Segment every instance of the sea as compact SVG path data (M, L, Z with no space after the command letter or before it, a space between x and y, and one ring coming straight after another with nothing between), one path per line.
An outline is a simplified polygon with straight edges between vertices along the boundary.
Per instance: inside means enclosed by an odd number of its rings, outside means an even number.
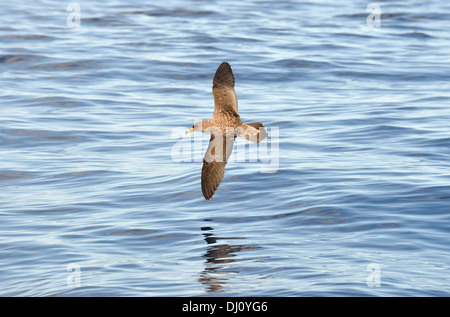
M0 296L13 297L444 297L450 296L450 2L442 0L382 1L343 0L267 1L166 0L162 1L84 1L17 0L1 2L0 25ZM222 183L209 201L203 197L200 182L203 158L210 136L197 132L185 134L196 121L211 118L214 108L212 80L217 67L225 61L231 65L236 81L235 87L242 122L262 122L270 136L258 145L237 137Z

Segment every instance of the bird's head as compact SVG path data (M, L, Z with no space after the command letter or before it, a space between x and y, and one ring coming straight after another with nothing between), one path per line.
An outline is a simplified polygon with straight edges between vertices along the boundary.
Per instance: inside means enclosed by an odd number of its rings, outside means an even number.
M195 131L202 132L203 132L203 126L202 122L204 121L199 121L195 123L191 128L191 129L186 131L185 134L187 134Z

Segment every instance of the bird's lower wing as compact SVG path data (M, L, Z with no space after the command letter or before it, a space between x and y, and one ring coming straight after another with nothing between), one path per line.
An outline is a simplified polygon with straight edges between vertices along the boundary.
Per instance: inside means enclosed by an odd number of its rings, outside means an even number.
M201 182L202 192L206 200L208 200L213 196L224 176L226 164L233 148L234 136L225 135L215 136L214 133L211 137L203 162L201 177Z

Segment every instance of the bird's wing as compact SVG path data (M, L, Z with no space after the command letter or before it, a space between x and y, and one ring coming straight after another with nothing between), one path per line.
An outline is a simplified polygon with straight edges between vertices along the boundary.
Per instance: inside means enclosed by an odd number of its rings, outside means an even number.
M212 134L208 147L204 157L201 175L201 184L202 192L206 200L208 200L213 196L224 176L226 164L233 148L234 142L234 135L223 135L221 133L216 135Z
M212 90L214 98L215 105L214 114L221 112L231 112L238 113L238 103L236 94L234 89L235 83L235 79L231 67L227 62L223 62L218 68L215 74L213 81L213 86Z

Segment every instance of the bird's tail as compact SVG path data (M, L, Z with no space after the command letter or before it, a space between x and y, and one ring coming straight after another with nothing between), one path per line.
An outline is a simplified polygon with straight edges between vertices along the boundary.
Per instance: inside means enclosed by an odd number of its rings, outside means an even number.
M262 123L258 122L251 122L253 123L243 124L243 130L240 135L241 136L252 142L258 143L265 139L268 135L265 128Z

